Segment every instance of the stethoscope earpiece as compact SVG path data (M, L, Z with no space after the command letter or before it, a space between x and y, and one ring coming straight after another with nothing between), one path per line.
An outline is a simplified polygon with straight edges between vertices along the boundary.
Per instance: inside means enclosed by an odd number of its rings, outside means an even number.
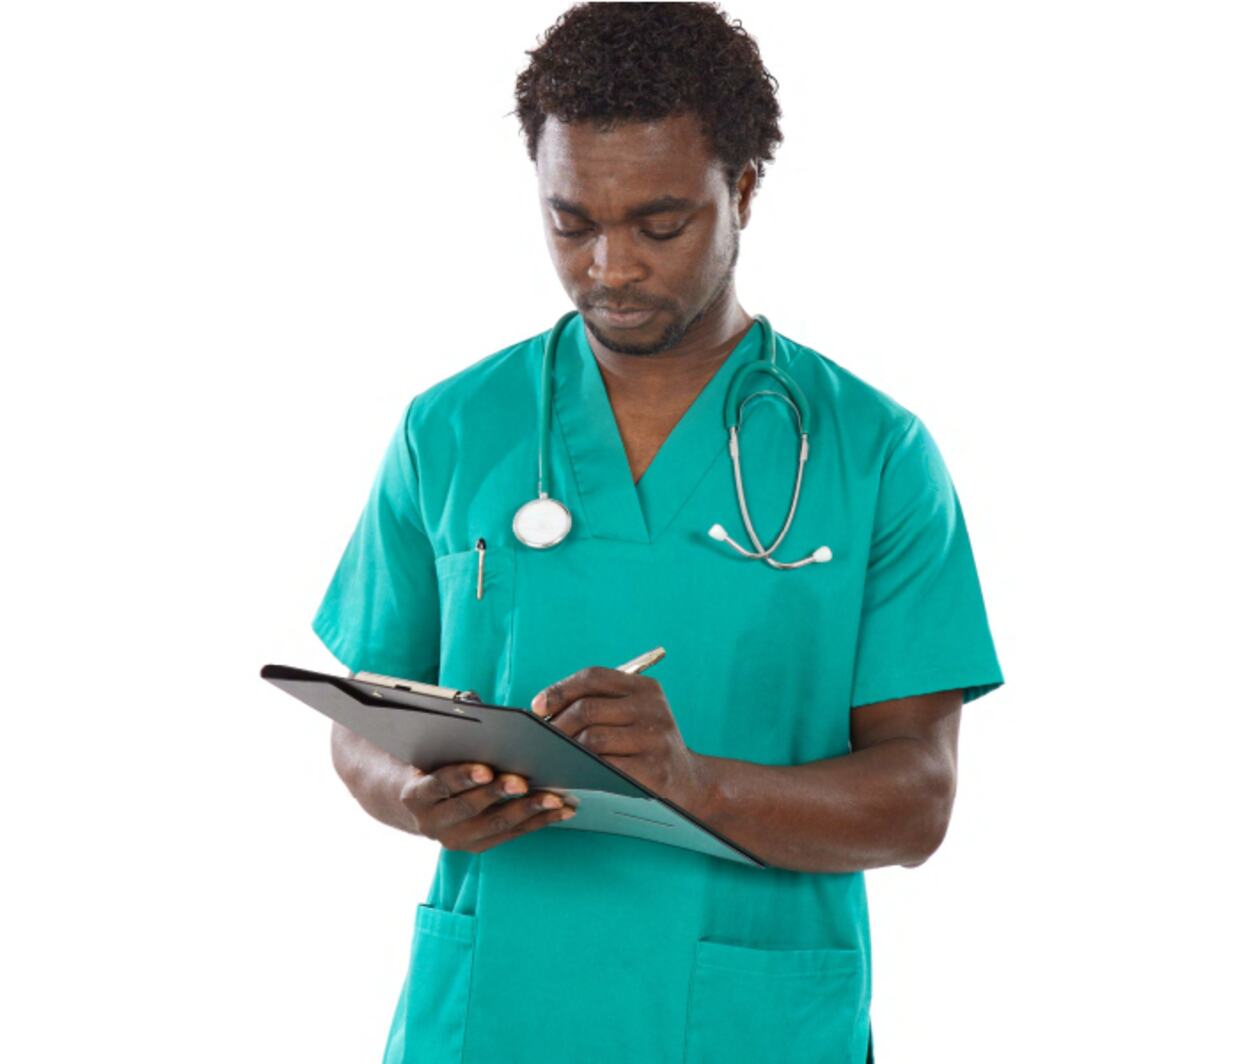
M782 563L771 557L787 533L795 514L809 449L810 411L804 393L786 372L776 364L776 344L774 332L764 315L755 315L763 330L762 349L758 360L739 367L729 386L724 406L724 418L729 437L728 449L732 464L738 501L746 530L757 551L748 551L732 540L720 524L714 524L707 533L713 538L728 544L746 558L764 561L776 569L789 569L831 561L830 547L821 546L807 557L793 563ZM799 460L791 505L784 526L769 548L763 548L750 519L743 490L738 441L739 426L748 396L736 407L735 398L744 379L758 372L771 376L787 390L788 396L774 390L755 393L775 396L791 405L797 421L799 441ZM549 443L552 382L556 346L562 330L578 312L574 310L563 315L548 334L543 353L539 427L538 498L528 501L519 508L513 520L513 532L521 543L534 549L547 549L560 543L572 528L572 519L567 507L549 495L545 461Z

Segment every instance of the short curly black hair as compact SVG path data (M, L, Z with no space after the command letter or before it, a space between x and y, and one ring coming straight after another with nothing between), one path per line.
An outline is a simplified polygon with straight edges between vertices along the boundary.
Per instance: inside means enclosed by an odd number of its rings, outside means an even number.
M695 113L723 169L731 192L747 162L755 162L759 183L783 138L779 127L778 82L764 68L757 43L736 19L732 23L715 3L641 3L603 2L576 4L559 17L532 52L529 66L516 77L516 114L526 139L530 161L536 161L538 140L548 114L564 122L591 120L604 132L620 120L651 121L686 112Z

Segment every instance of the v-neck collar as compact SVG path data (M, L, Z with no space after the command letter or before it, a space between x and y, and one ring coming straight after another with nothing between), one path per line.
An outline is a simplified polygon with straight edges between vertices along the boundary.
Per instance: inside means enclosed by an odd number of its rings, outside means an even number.
M717 456L727 448L722 408L731 378L739 366L761 356L764 326L756 320L677 422L636 485L603 378L580 315L575 315L566 325L557 344L554 391L556 418L573 470L591 536L650 544L665 530ZM777 355L778 363L786 366L789 356L780 342ZM764 387L768 378L758 375L746 388Z

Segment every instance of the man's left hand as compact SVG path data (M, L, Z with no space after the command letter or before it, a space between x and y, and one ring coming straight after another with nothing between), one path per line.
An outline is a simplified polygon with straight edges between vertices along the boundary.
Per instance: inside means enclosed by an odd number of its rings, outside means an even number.
M604 667L587 667L537 693L530 706L538 716L549 717L552 725L645 786L692 813L701 807L708 783L705 758L690 751L684 743L660 683L652 678Z

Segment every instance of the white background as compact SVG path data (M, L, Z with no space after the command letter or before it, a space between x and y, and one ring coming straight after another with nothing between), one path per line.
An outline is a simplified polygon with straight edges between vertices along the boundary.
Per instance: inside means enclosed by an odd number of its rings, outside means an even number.
M377 1061L405 969L413 910L426 892L438 849L367 818L331 770L324 721L257 677L268 660L340 671L308 627L399 416L411 396L483 356L545 329L569 306L544 249L534 176L511 113L513 81L558 4L12 3L0 14L0 324L4 358L6 749L3 931L6 1001L0 1056L10 1059ZM1254 1059L1256 777L1255 375L1259 258L1256 26L1245 3L805 4L747 2L727 8L756 36L781 87L785 141L754 204L737 274L742 303L918 412L940 442L964 505L1007 686L964 710L959 793L948 841L926 866L869 875L875 953L873 1017L880 1063ZM536 978L540 957L520 957L521 979Z

